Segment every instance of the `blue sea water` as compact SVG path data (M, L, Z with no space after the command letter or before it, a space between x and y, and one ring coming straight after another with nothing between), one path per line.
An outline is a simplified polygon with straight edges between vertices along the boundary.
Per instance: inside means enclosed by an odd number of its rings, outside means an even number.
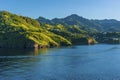
M5 49L0 49L0 80L120 80L120 45L111 45L103 44L99 44L97 45L85 45L79 46L65 47L59 48L43 49L28 50L30 49L23 50Z

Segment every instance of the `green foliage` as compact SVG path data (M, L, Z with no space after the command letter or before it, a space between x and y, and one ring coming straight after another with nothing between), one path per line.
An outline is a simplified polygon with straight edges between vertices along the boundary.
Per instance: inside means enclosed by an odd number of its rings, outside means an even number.
M64 18L55 18L51 20L40 17L37 19L41 24L47 24L56 25L61 24L65 27L73 26L77 26L77 28L79 28L85 31L89 34L93 33L91 34L98 32L120 32L120 21L114 20L116 19L111 19L97 20L90 20L82 17L75 14L73 14ZM70 30L74 32L73 28L72 30L71 28Z
M59 35L65 38L74 45L83 44L90 44L88 43L89 39L88 40L89 37L86 32L86 31L80 29L79 27L75 26L70 26L64 27L63 25L59 24L55 26L50 25L46 24L42 25L43 27L49 30L49 31L54 33L58 35L57 36ZM94 41L93 39L93 43L96 43L95 39ZM57 41L61 41L59 40L54 40ZM51 38L53 39L56 37ZM62 44L61 42L60 44Z
M49 36L55 41L61 45L59 46L65 46L72 45L72 43L70 41L59 35L54 34L50 35L52 34L46 34Z
M38 21L35 20L30 18L17 15L9 13L10 12L5 11L1 11L0 14L0 47L5 48L29 48L40 47L38 48L45 47L53 47L58 46L71 45L71 44L68 40L63 37L59 35L57 35L49 31L41 26Z
M120 32L104 32L102 33L98 33L94 35L95 39L100 43L107 43L112 44L110 43L115 44L120 44Z
M96 28L97 27L99 26L90 20L84 18L74 14L72 15L71 15L61 19L57 18L50 20L40 17L37 19L39 22L39 23L44 24L50 24L55 26L56 25L60 24L65 27L70 29L67 29L72 32L75 32L77 29L77 32L81 32L94 33L98 32ZM69 28L72 27L72 29Z

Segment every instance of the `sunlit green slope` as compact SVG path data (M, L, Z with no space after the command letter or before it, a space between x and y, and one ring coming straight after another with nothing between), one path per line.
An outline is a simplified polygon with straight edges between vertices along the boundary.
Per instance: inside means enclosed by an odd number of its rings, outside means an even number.
M71 42L63 37L59 35L55 34L51 32L46 29L45 29L35 20L30 18L17 15L10 13L6 11L1 11L0 14L0 47L3 48L29 48L40 47L38 48L45 47L49 47L62 46L71 45Z

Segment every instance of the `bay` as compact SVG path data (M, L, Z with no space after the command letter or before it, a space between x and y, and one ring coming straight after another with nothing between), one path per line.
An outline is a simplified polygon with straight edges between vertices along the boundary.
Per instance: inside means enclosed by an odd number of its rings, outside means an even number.
M120 78L120 45L111 45L103 44L100 44L96 45L85 45L79 46L63 47L59 48L41 49L28 49L24 50L16 49L17 50L11 49L0 49L0 80L119 80Z

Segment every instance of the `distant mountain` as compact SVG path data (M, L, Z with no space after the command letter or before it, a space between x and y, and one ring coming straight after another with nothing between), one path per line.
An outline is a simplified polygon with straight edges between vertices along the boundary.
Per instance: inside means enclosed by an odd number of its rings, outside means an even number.
M40 23L41 24L49 24L54 25L61 24L65 27L74 26L78 26L79 28L88 32L96 32L98 31L94 28L92 27L97 27L96 24L95 24L91 21L82 17L79 16L75 14L73 14L64 18L60 18L59 20L59 18L55 18L51 20L43 18L44 17L40 17L37 19Z
M43 18L44 17L39 17L37 20L42 24L49 24L54 25L61 24L66 27L67 26L75 26L75 25L79 27L79 28L88 32L98 32L96 31L105 32L119 32L120 30L120 21L114 20L115 19L111 19L107 20L109 19L101 20L90 20L82 17L75 14L73 14L64 18L55 18L51 20Z
M43 17L40 17L36 20L40 21L41 24L52 24L52 21Z
M43 18L44 17L39 17L37 20L27 17L14 14L11 13L6 11L0 11L0 48L34 48L53 47L64 46L73 45L77 45L81 44L85 45L98 43L97 42L97 41L101 43L108 43L106 42L113 43L120 43L120 32L119 34L120 28L120 22L116 20L110 19L112 20L90 20L79 16L75 14L69 16L61 19L57 18L51 20Z
M93 22L99 25L101 31L106 32L120 32L120 21L118 21L114 19L106 19L102 20L90 20ZM97 27L96 28L97 30ZM99 30L99 29L98 28L98 30Z

